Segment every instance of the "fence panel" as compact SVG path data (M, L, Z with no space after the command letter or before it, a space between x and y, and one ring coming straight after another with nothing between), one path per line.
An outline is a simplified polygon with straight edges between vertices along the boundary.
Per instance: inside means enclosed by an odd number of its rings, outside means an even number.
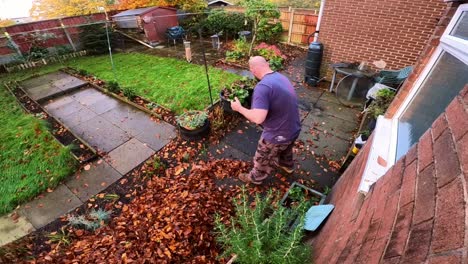
M280 16L279 20L281 23L284 31L282 35L282 40L286 42L301 45L308 45L308 36L315 32L316 26L318 19L318 11L314 9L286 8L280 8ZM219 7L229 12L245 12L245 9L243 7L235 6L228 6L224 7Z

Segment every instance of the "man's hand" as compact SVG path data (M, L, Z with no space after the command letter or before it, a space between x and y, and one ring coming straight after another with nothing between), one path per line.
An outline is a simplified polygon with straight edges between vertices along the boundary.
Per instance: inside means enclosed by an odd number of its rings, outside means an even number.
M231 100L231 108L235 111L239 112L239 111L242 107L242 106L238 98L236 96L235 98L232 102Z

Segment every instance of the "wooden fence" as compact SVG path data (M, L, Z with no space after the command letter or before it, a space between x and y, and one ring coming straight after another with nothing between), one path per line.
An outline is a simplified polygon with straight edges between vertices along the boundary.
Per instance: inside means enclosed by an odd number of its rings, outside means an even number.
M282 25L284 30L282 40L286 42L301 45L309 45L308 36L314 33L316 29L316 25L318 20L318 10L310 9L282 8L280 8L280 16L279 20ZM243 7L235 6L228 6L224 7L221 7L225 10L231 12L245 12L245 9Z

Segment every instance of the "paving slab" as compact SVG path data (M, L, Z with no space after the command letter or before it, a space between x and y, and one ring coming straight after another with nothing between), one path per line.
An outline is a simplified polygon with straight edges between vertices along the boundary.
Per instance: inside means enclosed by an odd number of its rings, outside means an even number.
M223 142L221 142L217 145L212 145L208 148L208 152L212 155L213 158L218 159L224 159L222 158L229 159L251 161L253 158L253 156L249 156L244 153L240 151L236 148Z
M100 116L97 116L89 120L83 122L71 128L70 129L89 144L101 151L109 152L119 146L128 141L130 137L126 132L114 125Z
M143 162L153 155L156 152L138 140L134 138L112 151L108 155L108 160L110 165L121 174L124 175Z
M355 123L351 122L338 118L324 114L320 111L311 111L311 113L304 119L302 125L310 128L314 128L323 132L327 132L345 140L349 140L353 137L353 133L357 128Z
M141 134L143 129L147 126L151 128L147 128L150 130L155 127L149 115L131 106L124 104L122 104L106 112L101 115L102 117L128 133L129 135L134 136Z
M66 74L63 77L57 80L52 81L52 85L63 91L67 91L76 89L87 84L88 83L84 81L73 76Z
M72 113L72 114L60 117L61 116L57 116L58 119L63 122L66 126L70 128L78 125L91 119L96 117L98 115L97 114L87 108L83 107L83 108L76 112Z
M84 109L84 106L73 100L69 102L68 103L69 97L65 96L54 102L51 107L47 104L43 105L46 110L55 117L59 118L60 119ZM65 103L61 104L60 103L61 100L67 101ZM61 106L56 106L59 105Z
M71 75L69 75L59 71L58 71L56 72L55 72L35 77L30 78L21 82L21 86L25 89L27 90L31 88L32 88L46 84L50 84L55 81Z
M24 216L20 216L14 221L9 215L5 215L0 217L0 247L5 245L22 237L36 230L32 225Z
M38 101L42 100L46 98L62 92L63 91L47 83L43 85L32 88L27 90L26 91L31 98L37 101Z
M342 105L338 103L338 104L326 101L320 99L316 105L316 107L322 110L324 114L340 118L344 120L357 123L358 121L358 116L361 110L357 108L349 108Z
M158 123L151 121L153 123L140 127L140 133L134 137L155 151L158 151L171 141L173 139L177 137L177 132L174 126L162 121Z
M240 143L242 147L238 149L245 154L252 157L255 154L258 142L262 133L260 129L256 126L251 123L247 123L247 121L242 121L237 127L233 129L231 133L227 134L223 141L224 142L232 146L239 146Z
M65 183L68 187L82 202L86 202L88 199L104 190L110 185L120 179L123 176L113 168L104 160L100 159L101 160L96 161L91 164L91 167L88 171L84 170L78 172L70 179Z
M48 224L63 215L69 212L82 204L80 200L70 191L68 187L62 184L57 187L54 191L50 193L46 193L43 198L36 199L22 206L19 211L19 215L26 217L28 221L32 224L34 228L38 229Z
M347 154L347 152L351 144L350 142L334 136L330 133L325 133L316 129L304 126L298 139L303 141L305 144L310 146L310 150L314 151L315 155L324 156L331 160L337 161Z
M78 102L83 105L88 106L95 104L97 102L102 99L109 97L109 96L92 87L85 87L87 88L80 89L76 91L71 93L71 97Z
M101 97L95 102L91 104L86 105L90 110L99 115L104 113L122 104L124 104L123 103L114 98L113 98L109 96L104 96L106 97Z

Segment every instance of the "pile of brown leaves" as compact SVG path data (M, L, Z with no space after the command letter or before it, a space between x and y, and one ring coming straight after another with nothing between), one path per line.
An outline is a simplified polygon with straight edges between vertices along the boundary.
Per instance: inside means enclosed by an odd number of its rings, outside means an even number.
M232 211L232 201L233 193L217 187L215 183L215 178L220 177L227 164L229 174L246 170L245 162L235 161L217 160L207 163L201 162L194 166L188 176L154 178L148 181L147 189L129 204L124 206L120 215L114 218L109 225L99 229L95 232L82 235L67 248L62 251L44 253L37 259L38 263L51 262L106 263L217 263L218 250L213 232L214 219L216 214L220 215L224 221L228 221ZM177 168L170 168L167 172Z

